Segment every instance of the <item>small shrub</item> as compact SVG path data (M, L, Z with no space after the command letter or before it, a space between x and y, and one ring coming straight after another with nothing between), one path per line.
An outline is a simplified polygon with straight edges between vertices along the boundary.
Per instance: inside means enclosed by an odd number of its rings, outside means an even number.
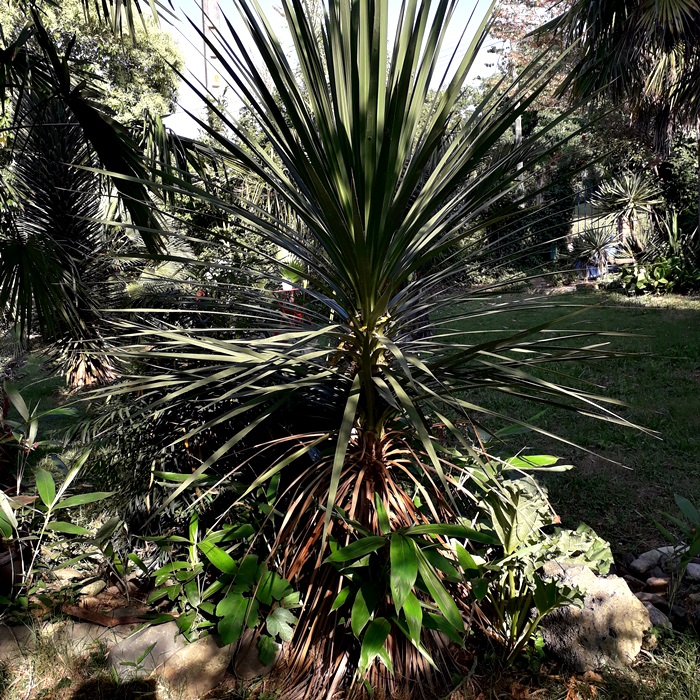
M658 258L651 263L637 263L622 268L619 280L619 284L628 295L656 293L661 294L672 292L679 293L687 293L700 290L700 270L688 263L682 256L676 255Z

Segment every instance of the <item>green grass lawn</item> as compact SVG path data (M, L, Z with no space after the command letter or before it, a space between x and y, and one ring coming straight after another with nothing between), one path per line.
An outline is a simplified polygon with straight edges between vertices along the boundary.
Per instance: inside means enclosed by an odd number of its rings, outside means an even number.
M582 365L562 364L556 367L572 375L579 386L589 383L588 390L623 400L630 406L619 411L626 418L658 433L658 437L614 424L604 423L567 411L550 410L537 421L544 428L596 453L590 454L534 433L512 439L508 446L514 451L525 450L531 454L555 454L576 467L572 471L542 476L553 504L567 526L575 526L583 520L609 541L617 554L638 552L662 541L653 520L663 518L663 512L678 512L672 496L678 492L700 506L700 301L679 297L629 299L618 294L578 293L549 297L505 295L478 302L483 309L510 308L507 313L483 316L460 323L465 330L480 331L525 329L559 317L572 310L568 305L592 305L584 313L554 324L553 328L572 330L618 331L634 333L636 337L611 337L609 348L630 354ZM521 400L489 394L490 406L521 419L530 419L539 409L533 404L524 405Z

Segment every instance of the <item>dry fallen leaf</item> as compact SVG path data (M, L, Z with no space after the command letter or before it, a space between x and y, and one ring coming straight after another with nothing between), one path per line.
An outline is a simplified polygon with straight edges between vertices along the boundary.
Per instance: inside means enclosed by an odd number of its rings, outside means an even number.
M566 700L582 700L579 695L577 687L578 685L576 681L575 677L571 677L567 684L567 691Z
M578 680L576 677L572 676L567 683L567 694L565 700L592 700L598 696L598 689L594 686ZM597 676L597 674L592 675Z
M512 700L528 700L533 696L531 696L529 688L526 687L517 682L513 682L510 688L510 692Z

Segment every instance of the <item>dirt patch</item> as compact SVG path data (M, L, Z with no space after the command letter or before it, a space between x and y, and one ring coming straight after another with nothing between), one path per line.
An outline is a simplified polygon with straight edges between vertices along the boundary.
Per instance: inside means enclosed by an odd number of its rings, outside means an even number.
M580 475L585 478L605 477L613 481L623 480L627 482L636 481L634 466L629 464L629 454L616 451L607 455L592 454L588 453L571 455L568 459Z
M668 494L666 489L660 486L652 484L647 484L636 489L634 495L636 504L640 507L644 507L648 508L651 504L657 504L662 500L668 499Z

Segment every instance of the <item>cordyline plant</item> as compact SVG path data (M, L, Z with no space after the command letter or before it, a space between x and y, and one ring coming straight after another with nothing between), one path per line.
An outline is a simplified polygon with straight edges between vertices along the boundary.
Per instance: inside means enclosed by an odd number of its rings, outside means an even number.
M223 160L245 166L281 205L273 210L188 185L184 179L178 195L197 197L235 218L238 227L280 247L272 288L294 273L297 291L283 295L265 291L265 285L225 289L226 305L207 312L210 323L199 328L123 323L123 355L148 362L146 375L111 387L111 396L139 391L152 421L178 410L196 416L170 440L169 448L182 451L226 425L227 432L188 478L171 488L166 507L224 462L228 468L215 487L234 483L236 506L251 507L262 487L274 495L254 546L265 551L266 561L300 592L303 605L285 657L289 697L333 697L337 692L432 693L446 668L446 640L461 641L470 614L469 587L460 573L477 543L495 543L492 533L468 520L494 471L478 449L477 433L464 428L477 413L500 417L473 396L489 389L623 423L600 399L529 371L549 362L606 356L597 346L577 351L572 331L534 337L541 327L474 343L453 326L479 313L467 305L475 297L449 290L453 278L478 260L486 244L479 232L504 216L498 202L508 194L509 207L527 173L561 144L548 142L549 124L514 146L507 137L515 119L532 104L554 67L535 62L509 90L498 89L458 122L453 119L465 79L490 27L486 18L469 45L456 53L437 91L433 92L455 0L402 1L396 28L390 27L388 0L329 0L319 30L314 29L302 0L281 2L295 49L292 63L257 2L235 2L252 45L228 23L229 34L209 43L229 81L259 125L258 137L210 100L210 107L227 130L206 129ZM230 576L226 610L257 618L235 586L236 569L210 542L203 553ZM432 433L437 422L460 449L447 450ZM435 271L428 263L457 248L461 251ZM458 561L451 543L456 538L468 558ZM222 310L229 320L209 328Z

